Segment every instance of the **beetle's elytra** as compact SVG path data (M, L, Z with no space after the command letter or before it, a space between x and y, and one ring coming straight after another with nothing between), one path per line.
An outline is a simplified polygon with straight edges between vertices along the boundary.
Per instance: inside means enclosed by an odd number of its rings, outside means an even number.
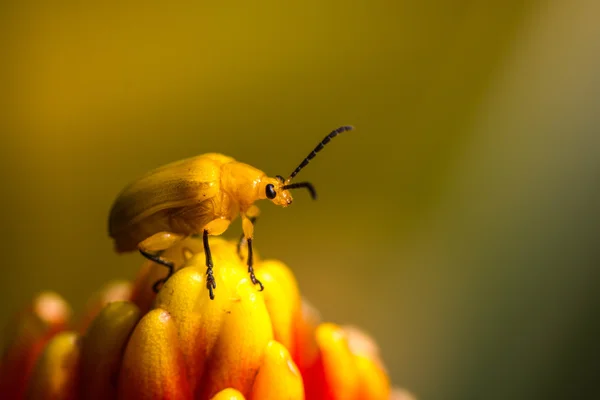
M221 235L237 216L241 215L243 234L248 246L248 272L253 283L263 289L263 284L254 276L252 245L254 227L253 222L258 210L253 204L256 200L269 199L275 204L284 207L293 203L289 189L307 188L314 200L316 193L314 187L308 182L291 183L292 180L329 141L340 133L351 130L352 126L342 126L326 136L286 179L280 176L270 177L260 170L221 154L209 153L166 165L151 171L125 188L117 198L111 210L109 220L109 234L114 240L114 248L118 253L138 250L147 258L169 268L167 276L154 284L153 289L157 290L174 272L173 263L160 257L161 253L177 242L191 235L202 235L206 255L207 283L210 299L214 298L215 281L213 275L213 267L207 235Z

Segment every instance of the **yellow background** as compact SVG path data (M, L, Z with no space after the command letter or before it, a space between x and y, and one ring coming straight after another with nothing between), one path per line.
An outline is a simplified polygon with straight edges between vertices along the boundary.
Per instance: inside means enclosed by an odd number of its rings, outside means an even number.
M313 203L305 192L296 192L294 207L282 210L264 201L254 243L264 257L280 258L294 269L303 292L330 321L360 325L377 339L394 382L408 388L424 399L530 399L583 390L592 359L586 348L597 339L599 317L592 285L598 277L599 197L600 6L594 1L407 1L199 2L191 4L121 3L99 5L39 2L4 2L1 7L2 89L0 93L2 266L0 320L2 324L37 291L50 288L62 294L80 311L88 295L110 279L133 277L142 260L138 254L117 256L107 235L107 215L113 200L124 185L148 170L168 162L207 152L223 152L272 174L287 175L327 132L344 123L357 129L335 140L298 177L315 183L321 199ZM240 233L239 222L225 235L235 239Z

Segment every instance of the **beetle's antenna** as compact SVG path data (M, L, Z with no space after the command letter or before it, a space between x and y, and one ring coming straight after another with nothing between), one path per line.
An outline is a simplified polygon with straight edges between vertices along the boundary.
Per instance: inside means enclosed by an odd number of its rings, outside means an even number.
M312 199L316 201L317 195L316 190L312 184L308 182L297 182L299 183L294 183L282 186L281 188L285 190L285 189L306 188L307 188L310 193Z
M316 155L320 151L321 151L326 144L330 142L331 139L335 137L341 133L352 130L354 128L351 126L341 126L328 134L300 164L290 175L286 182L290 182ZM311 192L312 194L315 188ZM304 187L309 187L305 185Z

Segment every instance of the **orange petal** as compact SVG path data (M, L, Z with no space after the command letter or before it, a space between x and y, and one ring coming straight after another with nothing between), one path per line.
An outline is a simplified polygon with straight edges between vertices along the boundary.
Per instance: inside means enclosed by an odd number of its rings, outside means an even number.
M212 396L211 400L245 400L245 397L238 391L234 389L229 388L224 390L223 390L218 393L213 397Z
M266 346L273 336L271 322L262 296L254 287L247 278L238 282L234 295L226 309L220 310L225 313L219 335L210 355L200 389L201 399L209 398L219 391L228 388L235 388L247 397L250 392L256 374L263 361Z
M358 372L354 362L354 358L350 351L345 333L343 329L333 324L326 323L320 325L316 331L316 338L320 353L320 358L310 370L307 374L306 381L307 398L314 399L330 399L351 400L357 398L358 390Z
M251 399L256 400L276 400L280 399L295 400L304 400L304 388L301 374L292 359L287 349L281 344L273 340L267 345L265 353L265 360L260 368L254 383Z
M316 328L319 324L321 319L320 315L317 310L304 299L302 299L300 311L294 319L294 340L295 346L291 350L293 358L304 376L305 371L313 366L317 360L319 353L315 335Z
M43 292L33 300L32 305L16 318L14 322L9 325L13 330L12 334L7 335L8 339L7 346L3 354L0 370L0 392L4 398L23 398L27 382L37 359L48 340L58 332L64 329L71 313L70 306L58 295L51 292Z
M256 264L256 274L258 278L265 285L264 296L266 305L272 320L274 337L279 342L289 349L293 349L295 345L293 331L294 318L298 317L300 310L300 297L296 281L292 273L283 263L276 261L269 260Z
M127 345L120 373L118 387L118 396L122 399L192 399L187 378L183 358L179 346L176 329L168 312L159 308L151 311L142 318L135 329Z
M77 389L79 365L80 361L80 338L78 334L74 332L62 332L53 337L48 343L36 365L34 372L29 383L28 399L36 400L37 399L75 399L77 395Z
M132 287L130 283L125 281L114 281L116 282L111 282L103 287L100 291L94 294L88 304L84 313L84 316L78 330L80 332L85 332L91 322L106 305L112 302L119 301L128 301L131 297Z
M139 309L132 302L114 302L107 305L92 322L83 339L82 348L81 397L89 400L100 399L116 399L118 376L126 343L141 316Z

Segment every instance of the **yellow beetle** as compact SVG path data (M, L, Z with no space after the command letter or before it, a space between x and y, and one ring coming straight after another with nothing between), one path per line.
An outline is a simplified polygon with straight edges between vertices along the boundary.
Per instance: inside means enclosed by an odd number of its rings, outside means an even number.
M247 242L248 250L247 266L251 281L263 291L263 284L254 276L252 243L254 227L253 223L258 210L252 203L261 199L270 199L274 204L286 207L292 203L292 197L288 189L307 188L314 200L316 193L314 187L308 182L291 183L291 181L328 142L340 133L351 130L352 126L343 126L329 133L286 179L280 176L272 178L256 168L221 154L209 153L169 164L151 171L125 188L117 198L111 210L109 220L109 234L114 240L115 249L118 253L139 250L143 256L168 268L168 275L153 285L155 291L174 273L174 264L159 256L162 252L186 237L202 234L207 266L207 286L210 298L214 299L215 280L213 274L213 265L207 235L221 235L239 214L242 220L243 236Z

